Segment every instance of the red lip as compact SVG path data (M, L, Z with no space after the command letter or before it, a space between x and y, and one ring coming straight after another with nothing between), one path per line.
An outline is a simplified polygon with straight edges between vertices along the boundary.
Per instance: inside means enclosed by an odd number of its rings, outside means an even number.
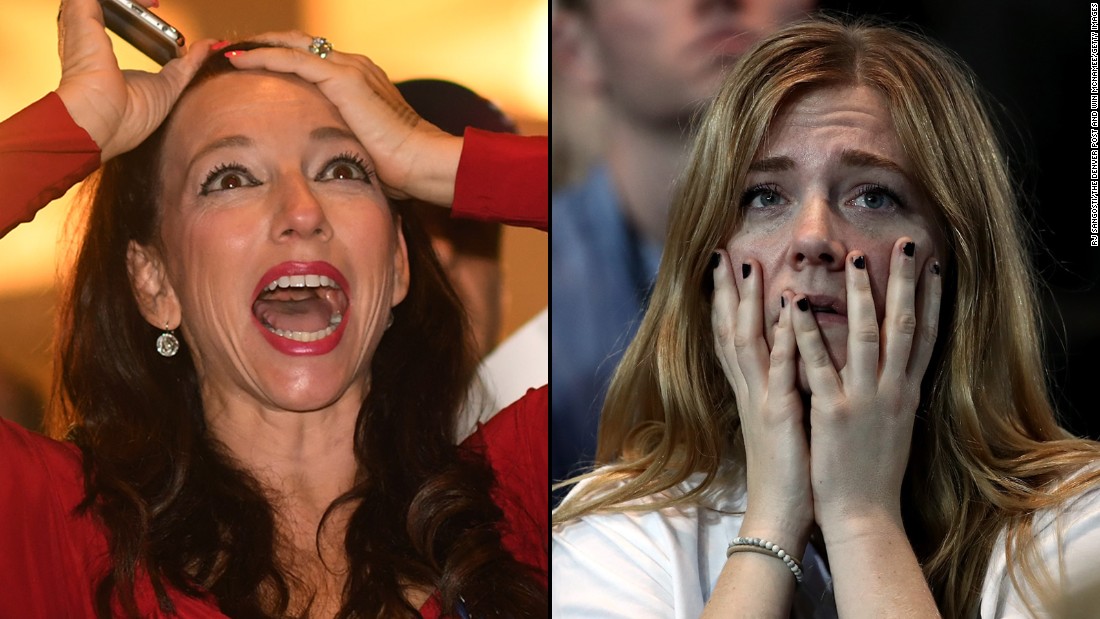
M320 355L329 353L339 344L348 323L347 317L352 311L349 303L342 320L333 333L321 339L310 342L301 342L281 337L268 329L253 315L253 322L270 345L283 354L299 356ZM347 279L336 267L324 261L302 262L291 261L279 264L266 271L254 289L252 300L256 300L267 285L281 277L288 276L313 274L326 276L335 281L350 298L350 286Z

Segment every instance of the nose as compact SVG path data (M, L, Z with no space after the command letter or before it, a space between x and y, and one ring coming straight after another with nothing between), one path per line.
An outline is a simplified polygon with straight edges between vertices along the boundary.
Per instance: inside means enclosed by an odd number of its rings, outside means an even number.
M277 201L277 211L272 227L272 234L275 240L288 240L292 238L329 240L332 235L332 228L326 214L325 209L309 186L309 181L303 176L296 174L284 175L279 181L280 186L274 197Z
M809 267L824 267L829 270L843 270L847 248L837 233L837 216L824 197L810 199L797 211L793 223L792 238L787 257L790 266L797 270Z

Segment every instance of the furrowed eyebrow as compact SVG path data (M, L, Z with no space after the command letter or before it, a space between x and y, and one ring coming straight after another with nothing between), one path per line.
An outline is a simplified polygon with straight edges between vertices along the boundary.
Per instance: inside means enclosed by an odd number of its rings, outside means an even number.
M893 172L908 178L908 173L899 165L891 160L869 152L851 149L845 149L840 156L840 163L848 167L879 168ZM780 172L794 169L796 165L792 158L784 156L776 156L756 160L749 165L749 172Z
M860 167L881 168L898 174L904 177L908 177L906 171L898 164L890 160L875 154L864 151L854 150L845 150L841 152L840 160L843 165L851 167Z
M791 158L784 156L777 156L757 160L751 163L749 167L749 172L777 172L790 170L796 167L794 162Z

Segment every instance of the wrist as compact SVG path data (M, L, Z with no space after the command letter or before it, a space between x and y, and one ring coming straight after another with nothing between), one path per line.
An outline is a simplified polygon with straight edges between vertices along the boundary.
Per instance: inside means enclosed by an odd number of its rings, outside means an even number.
M808 544L813 522L811 518L808 524L804 524L798 519L792 522L785 519L759 518L747 513L737 535L741 537L762 539L777 545L796 560L801 561Z
M75 124L83 129L95 143L102 153L107 132L105 120L94 109L89 103L88 97L77 90L68 87L62 84L54 91L60 99L70 117ZM106 161L106 155L101 158Z
M405 185L400 190L420 200L441 206L450 207L454 199L456 178L463 145L463 139L446 133L432 126L429 130L421 129L413 133L407 147L411 155Z
M863 543L898 536L905 536L904 524L899 510L880 508L866 508L868 509L853 510L837 515L823 514L820 523L823 538L827 546L832 549L855 543Z

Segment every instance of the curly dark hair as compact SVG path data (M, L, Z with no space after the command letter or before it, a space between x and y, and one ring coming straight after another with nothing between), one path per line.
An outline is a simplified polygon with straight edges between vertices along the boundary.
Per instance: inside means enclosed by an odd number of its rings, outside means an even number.
M193 596L212 593L224 613L239 618L287 616L296 575L277 559L274 509L262 487L207 431L196 370L182 335L180 355L164 359L153 351L157 331L142 318L127 275L128 244L156 245L158 227L159 163L167 122L138 148L107 163L94 183L94 196L61 309L51 432L71 438L83 453L86 498L77 509L95 514L107 531L112 566L96 587L97 615L110 618L113 605L131 616L139 615L133 588L139 575L148 573L162 610L173 612L168 586ZM453 424L475 370L464 312L415 217L400 217L408 251L411 284L371 362L371 389L357 416L354 449L358 465L357 484L329 507L349 506L352 511L344 543L349 569L339 617L420 617L402 593L409 583L436 589L446 612L462 601L471 616L546 617L548 605L543 571L519 562L503 547L498 529L503 513L491 498L495 477L483 454L454 444ZM213 54L188 88L234 69L222 54ZM228 47L225 51L271 46L248 41Z

